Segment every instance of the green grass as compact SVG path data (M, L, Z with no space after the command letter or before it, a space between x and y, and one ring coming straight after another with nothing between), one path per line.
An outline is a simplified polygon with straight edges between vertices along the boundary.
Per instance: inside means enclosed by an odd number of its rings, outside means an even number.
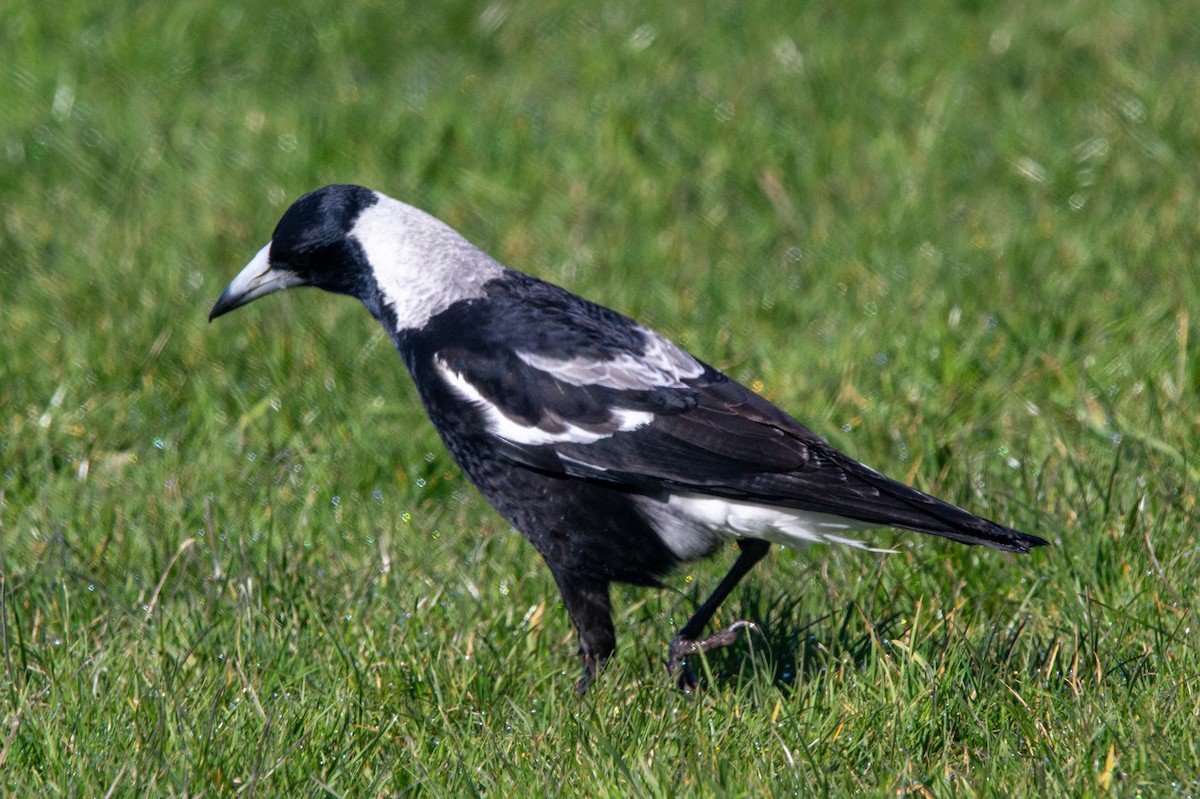
M1197 634L1200 341L1200 29L1189 3L819 4L792 11L761 3L555 5L301 2L263 4L14 2L0 26L0 647L0 795L374 796L1045 795L1196 796L1200 791L1200 667ZM724 606L718 620L757 618L766 632L710 659L708 688L691 697L672 690L662 668L666 642L731 562L732 550L675 576L664 591L617 590L620 655L584 700L575 699L574 637L546 568L467 485L438 442L386 337L355 303L309 291L274 297L209 327L206 310L298 194L331 181L364 183L429 209L500 259L643 319L779 403L858 458L985 515L1052 538L1058 545L1023 558L881 531L893 557L829 548L775 553Z

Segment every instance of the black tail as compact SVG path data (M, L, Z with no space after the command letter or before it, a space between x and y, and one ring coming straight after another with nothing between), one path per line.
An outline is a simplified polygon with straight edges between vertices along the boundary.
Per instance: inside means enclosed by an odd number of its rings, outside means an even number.
M866 484L877 493L877 501L853 516L862 520L943 537L969 545L982 545L996 549L1026 554L1033 548L1050 545L1047 540L997 523L975 515L878 473L837 452L840 467L850 476Z

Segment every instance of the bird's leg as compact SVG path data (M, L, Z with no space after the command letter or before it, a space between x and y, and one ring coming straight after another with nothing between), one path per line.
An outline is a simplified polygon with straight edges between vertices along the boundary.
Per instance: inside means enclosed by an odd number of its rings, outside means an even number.
M736 640L738 629L758 629L752 621L737 621L708 637L701 639L700 635L722 602L753 566L767 554L770 546L769 542L758 539L743 539L738 542L740 553L734 564L712 593L683 627L670 644L667 666L668 673L673 676L682 667L678 679L681 688L689 690L697 685L697 679L687 662L688 655L730 645Z
M614 653L616 646L615 631L612 621L609 582L572 573L564 573L551 568L570 618L577 632L579 640L579 655L585 673L576 684L576 693L582 696Z

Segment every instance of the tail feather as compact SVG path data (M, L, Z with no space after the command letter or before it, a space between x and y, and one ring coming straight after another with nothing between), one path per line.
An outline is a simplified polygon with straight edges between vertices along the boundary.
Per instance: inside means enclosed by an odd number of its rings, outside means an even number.
M1048 540L983 518L878 473L843 455L844 461L840 465L848 474L866 483L886 500L864 514L854 514L858 518L890 526L947 538L967 545L982 545L996 549L1026 554L1033 548L1050 545Z

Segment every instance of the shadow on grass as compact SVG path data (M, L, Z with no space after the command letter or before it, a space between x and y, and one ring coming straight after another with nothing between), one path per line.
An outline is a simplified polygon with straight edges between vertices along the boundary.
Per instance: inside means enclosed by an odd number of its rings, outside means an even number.
M1031 629L1028 616L1022 611L992 616L967 610L940 625L940 633L918 645L925 659L940 672L939 662L966 661L966 668L952 668L938 679L964 683L968 693L994 683L1040 685L1054 692L1077 690L1082 681L1128 692L1155 676L1157 659L1165 654L1133 645L1134 634L1117 626L1106 633L1104 641L1091 626L1062 629ZM902 640L911 633L904 616L913 609L905 604L881 617L870 607L874 598L850 601L822 616L808 618L789 595L748 587L726 610L722 624L738 618L754 622L759 631L742 635L734 645L707 653L707 664L694 664L702 683L729 684L745 678L768 679L785 692L843 669L870 670L876 658L893 656L892 640ZM1175 641L1187 622L1181 617L1172 628L1159 631L1165 642ZM1122 624L1137 628L1137 621L1125 617ZM1109 663L1095 671L1089 664Z

